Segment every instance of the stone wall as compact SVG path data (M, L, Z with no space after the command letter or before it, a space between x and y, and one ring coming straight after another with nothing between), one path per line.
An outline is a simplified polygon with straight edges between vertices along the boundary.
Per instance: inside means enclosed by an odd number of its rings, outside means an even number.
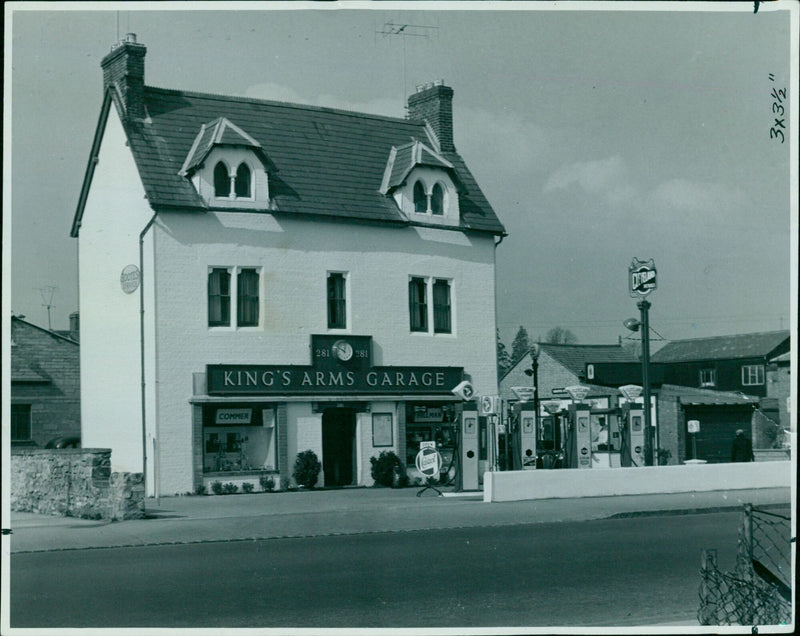
M11 510L92 519L122 520L144 517L144 485L141 473L111 473L111 451L107 449L37 449L17 448L11 450Z

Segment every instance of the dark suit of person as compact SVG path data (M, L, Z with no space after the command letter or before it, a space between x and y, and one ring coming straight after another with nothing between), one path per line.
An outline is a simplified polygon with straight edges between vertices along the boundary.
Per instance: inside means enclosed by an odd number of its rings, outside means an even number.
M747 462L754 461L754 457L753 453L751 440L738 432L734 439L732 447L731 458L731 462Z

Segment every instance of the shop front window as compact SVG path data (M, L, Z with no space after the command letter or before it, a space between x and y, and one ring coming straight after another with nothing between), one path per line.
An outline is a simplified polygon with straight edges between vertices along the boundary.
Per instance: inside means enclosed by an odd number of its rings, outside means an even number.
M442 457L442 472L454 465L453 457L456 446L456 409L453 403L409 403L406 408L406 462L408 468L414 468L416 456L420 449L420 442L429 441L436 441L436 447Z
M268 405L243 405L226 404L204 406L203 421L203 469L205 473L254 471L263 470L276 471L276 427L275 409Z

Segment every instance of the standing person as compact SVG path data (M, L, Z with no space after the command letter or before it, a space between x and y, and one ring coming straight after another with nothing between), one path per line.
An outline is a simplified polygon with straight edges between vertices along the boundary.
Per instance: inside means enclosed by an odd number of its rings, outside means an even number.
M737 430L732 444L731 461L734 462L747 462L754 461L754 457L751 440L745 436L743 429Z

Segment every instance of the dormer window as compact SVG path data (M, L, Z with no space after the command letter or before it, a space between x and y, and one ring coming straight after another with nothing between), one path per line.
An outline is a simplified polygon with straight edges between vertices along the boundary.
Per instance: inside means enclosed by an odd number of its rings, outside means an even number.
M459 196L465 193L466 189L453 165L436 151L417 139L402 146L392 148L383 176L380 192L392 196L398 207L412 222L442 226L458 227L460 223Z
M216 208L241 209L267 209L271 207L269 188L269 173L275 169L258 141L224 117L202 125L179 174L189 179L196 190L209 206Z

